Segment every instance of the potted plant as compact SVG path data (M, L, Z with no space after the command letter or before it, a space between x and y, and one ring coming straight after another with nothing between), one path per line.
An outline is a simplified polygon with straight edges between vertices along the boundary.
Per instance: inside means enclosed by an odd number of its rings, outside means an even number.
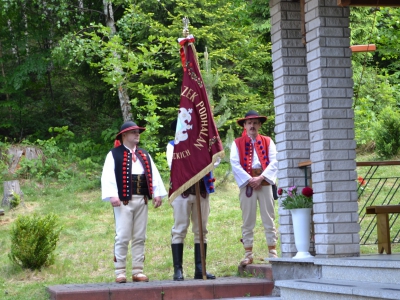
M286 196L281 202L281 206L285 209L289 209L292 216L292 219L296 248L298 252L292 259L302 259L314 257L309 253L310 241L310 234L311 212L313 204L312 195L313 197L313 192L312 188L308 187L303 188L300 195L297 191L297 187L293 186L285 190L281 188L278 189L278 195L281 197Z

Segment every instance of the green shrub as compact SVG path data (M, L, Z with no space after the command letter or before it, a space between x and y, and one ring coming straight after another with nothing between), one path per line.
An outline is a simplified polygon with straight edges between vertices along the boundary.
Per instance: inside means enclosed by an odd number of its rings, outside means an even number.
M29 216L19 216L16 220L11 230L11 251L8 255L12 262L24 268L28 268L33 270L40 269L44 266L48 266L54 263L54 252L62 228L58 226L58 217L54 214L50 214L42 217L36 214Z
M376 151L379 157L387 159L397 155L400 149L400 112L394 108L388 106L383 109L379 116L379 121L375 127L374 133L375 139L375 145Z
M21 197L20 194L19 194L14 191L12 191L12 196L10 200L10 208L14 208L18 206L19 205L21 201Z

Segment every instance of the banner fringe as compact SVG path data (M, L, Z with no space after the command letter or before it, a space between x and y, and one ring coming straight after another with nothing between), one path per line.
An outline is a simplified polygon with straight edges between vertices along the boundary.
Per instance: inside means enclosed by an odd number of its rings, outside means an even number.
M216 153L215 153L212 158L212 162L197 174L194 176L189 180L172 193L169 198L169 203L172 204L172 203L175 199L177 197L197 182L199 181L210 172L214 170L214 164L218 161L216 160L224 158L225 154L224 150L221 151Z

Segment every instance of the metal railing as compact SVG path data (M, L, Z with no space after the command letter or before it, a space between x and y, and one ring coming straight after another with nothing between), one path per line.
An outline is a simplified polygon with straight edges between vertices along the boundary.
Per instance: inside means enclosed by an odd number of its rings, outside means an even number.
M381 162L357 162L358 184L359 221L360 227L360 245L368 245L377 244L376 215L366 214L366 207L377 205L400 205L400 161L385 161ZM400 243L400 223L398 222L399 214L389 214L390 237L392 243ZM390 168L390 174L396 174L396 176L387 176L382 173L388 173L386 168Z
M357 162L358 184L358 207L360 230L360 245L372 245L377 243L376 215L366 214L366 207L376 205L400 205L400 161L382 161L380 162ZM400 222L396 222L400 218L399 214L389 214L389 220L391 243L400 243ZM304 169L305 179L305 186L311 185L311 161L305 161L298 164L299 168ZM397 176L387 176L387 169L383 168L391 168L390 173Z

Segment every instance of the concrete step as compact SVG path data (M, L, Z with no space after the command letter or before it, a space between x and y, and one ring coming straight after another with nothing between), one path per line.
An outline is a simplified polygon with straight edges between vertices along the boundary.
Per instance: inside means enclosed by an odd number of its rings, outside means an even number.
M222 298L218 300L283 300L279 297L271 296L265 296L263 297L243 297L235 298Z
M121 300L135 299L160 300L225 299L243 297L247 299L255 299L252 297L259 297L270 296L274 287L274 283L268 279L251 277L247 278L235 277L221 277L214 280L185 280L180 282L171 280L169 281L152 281L145 283L135 283L129 282L124 284L110 283L86 284L73 284L49 286L47 289L50 295L50 300L112 300L116 299Z
M348 300L373 299L400 299L400 285L391 283L382 283L364 282L352 280L325 279L325 278L318 279L314 278L309 279L285 280L276 281L274 285L280 289L280 296L282 300L290 299L303 300L339 300L344 299Z
M322 267L321 272L322 278L326 279L355 280L364 282L387 283L399 283L400 267L400 254L394 254L390 255L382 254L378 255L374 254L372 255L364 255L360 257L333 258L329 259L315 259L314 264Z

